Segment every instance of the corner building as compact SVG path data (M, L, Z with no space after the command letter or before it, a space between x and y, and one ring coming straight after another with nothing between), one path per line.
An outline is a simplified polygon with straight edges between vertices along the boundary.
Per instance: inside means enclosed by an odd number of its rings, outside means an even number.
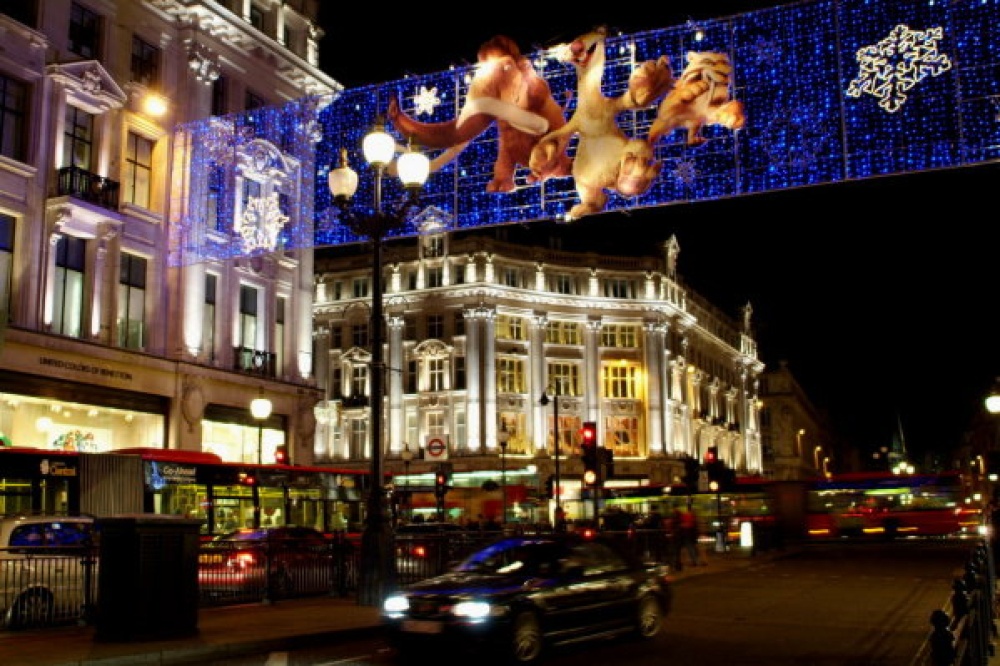
M420 515L433 520L439 507L433 493L434 473L442 464L452 470L452 484L443 504L449 520L499 519L505 504L507 521L551 522L555 504L543 489L555 481L558 448L558 486L563 505L571 519L594 516L582 484L580 432L585 421L597 423L598 444L613 451L613 475L605 480L606 488L675 483L683 476L686 455L701 460L709 447L718 447L720 457L741 474L763 475L758 390L763 370L751 332L751 309L747 304L742 321L733 321L677 280L678 241L674 237L642 258L545 249L505 240L506 228L486 232L439 232L391 243L386 251L384 307L386 318L385 466L402 498L395 509L406 519ZM364 468L370 458L368 435L370 259L363 246L317 250L315 310L317 377L327 394L317 409L316 460Z
M312 250L289 252L261 245L243 257L179 266L169 258L183 240L182 227L195 213L213 219L217 243L232 242L228 232L267 196L277 204L274 214L312 220L312 191L297 184L296 159L261 123L260 132L221 159L208 192L191 185L192 151L176 139L175 128L206 119L233 131L240 116L294 100L329 94L340 86L318 69L316 1L24 0L5 3L0 19L0 100L0 310L3 327L0 351L0 431L11 446L99 453L134 447L206 450L230 462L270 463L281 446L293 457L309 463L315 426L313 407L323 396L312 373ZM248 406L259 395L274 405L266 421L255 421ZM263 221L245 237L268 239Z

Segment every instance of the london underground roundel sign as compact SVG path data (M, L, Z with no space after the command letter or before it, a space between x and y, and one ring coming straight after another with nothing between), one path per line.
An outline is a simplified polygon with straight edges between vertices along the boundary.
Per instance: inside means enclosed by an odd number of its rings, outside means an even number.
M431 437L426 444L425 450L427 458L433 460L442 460L447 458L447 447L443 438L439 437Z

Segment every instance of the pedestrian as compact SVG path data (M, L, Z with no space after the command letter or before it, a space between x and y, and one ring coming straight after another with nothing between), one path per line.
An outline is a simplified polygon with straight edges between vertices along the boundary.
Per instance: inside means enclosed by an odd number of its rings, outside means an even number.
M692 507L688 506L686 509L680 512L680 547L682 552L686 552L691 566L707 565L699 555L698 544L698 526L697 517Z

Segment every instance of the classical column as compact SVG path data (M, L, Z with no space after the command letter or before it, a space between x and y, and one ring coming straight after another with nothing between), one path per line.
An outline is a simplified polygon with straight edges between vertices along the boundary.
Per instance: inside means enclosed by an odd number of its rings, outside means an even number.
M388 432L389 444L388 449L392 455L399 455L402 451L405 432L403 401L403 374L406 369L406 360L403 353L403 333L405 324L404 317L400 314L392 314L387 317L388 332L389 336L388 345L388 357L386 361L388 376Z
M467 446L470 451L479 451L481 438L480 430L482 403L481 370L482 325L478 308L469 308L464 311L466 322L466 360L467 382Z

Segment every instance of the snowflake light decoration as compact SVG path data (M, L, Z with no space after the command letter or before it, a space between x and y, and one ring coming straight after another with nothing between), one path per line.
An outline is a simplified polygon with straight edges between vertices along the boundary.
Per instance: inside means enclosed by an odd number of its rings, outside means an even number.
M289 218L281 212L276 191L265 197L250 197L243 212L242 219L237 221L236 230L242 237L242 243L243 253L249 253L256 249L263 249L272 251L276 248L278 235Z
M952 65L948 56L938 52L938 43L943 37L943 30L940 26L924 31L915 31L902 24L895 27L886 38L876 44L863 47L856 52L856 59L859 64L859 76L850 82L846 95L856 98L867 92L879 99L878 105L891 114L898 111L907 99L906 92L928 76L937 76L950 69Z
M419 92L414 95L415 113L418 115L432 115L436 107L442 103L436 86L428 90L425 86L421 86Z

